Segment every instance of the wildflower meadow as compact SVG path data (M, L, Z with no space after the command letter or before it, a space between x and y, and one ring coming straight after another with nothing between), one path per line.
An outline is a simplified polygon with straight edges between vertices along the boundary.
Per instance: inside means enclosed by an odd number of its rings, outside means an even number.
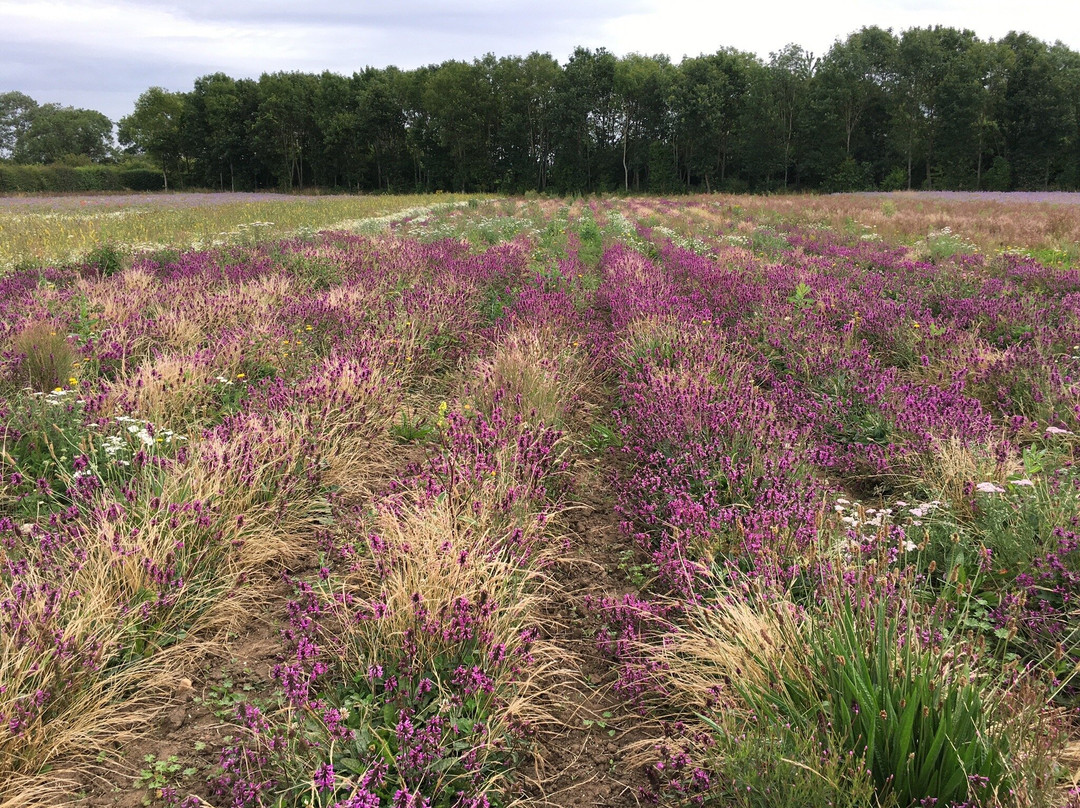
M387 197L179 204L103 210L0 203L0 806L431 808L670 805L743 807L1018 808L1080 805L1080 469L1080 206L1071 199L898 195L818 197L546 198Z

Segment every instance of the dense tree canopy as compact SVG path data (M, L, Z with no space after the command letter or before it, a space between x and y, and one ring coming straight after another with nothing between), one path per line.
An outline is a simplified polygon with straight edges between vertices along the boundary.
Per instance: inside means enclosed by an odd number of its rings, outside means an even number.
M78 161L101 162L109 157L112 146L112 122L101 113L93 110L72 108L50 103L39 106L34 100L20 93L11 92L0 95L0 154L6 153L17 163L54 163L64 161Z
M549 191L554 192L918 188L997 189L1080 188L1080 55L1059 43L1049 45L1026 34L1011 33L998 42L981 41L972 31L938 27L893 32L870 26L852 34L818 58L793 43L766 60L729 48L673 64L666 56L615 55L603 49L578 48L562 66L548 54L445 62L409 71L368 68L351 76L277 72L239 81L221 73L201 77L187 93L149 88L119 125L119 143L154 160L171 184L229 189L322 187L361 190ZM39 104L19 92L0 93L0 159L45 163L76 155L95 161L109 159L110 123L96 112Z

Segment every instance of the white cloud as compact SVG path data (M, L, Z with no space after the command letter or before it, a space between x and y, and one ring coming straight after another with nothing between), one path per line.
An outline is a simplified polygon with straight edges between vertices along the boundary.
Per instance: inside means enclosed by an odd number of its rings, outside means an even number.
M763 58L792 42L817 55L823 55L837 39L841 40L863 27L875 25L899 32L907 28L939 25L972 30L982 39L999 39L1011 30L1026 31L1046 41L1070 37L1065 43L1076 49L1080 46L1080 28L1061 24L1077 14L1073 4L1055 0L1030 0L1022 4L1003 0L871 0L806 2L802 0L757 0L747 3L711 3L698 0L653 0L651 10L611 20L604 29L609 49L618 52L666 53L677 61L684 55L695 56L728 47L756 53Z
M615 53L665 53L675 60L732 46L764 57L793 41L819 56L825 53L833 42L868 24L900 29L938 24L972 28L980 38L999 38L1012 29L1025 30L1048 42L1067 35L1069 47L1080 48L1080 27L1063 25L1075 12L1064 0L1030 0L1022 5L1002 0L821 0L815 4L790 0L761 0L740 4L685 0L474 0L397 0L393 2L314 0L301 4L285 0L17 0L0 0L0 90L19 89L40 100L98 108L114 119L130 112L136 96L151 85L186 91L198 76L220 71L242 78L279 70L354 72L370 65L409 68L451 59L474 59L491 52L501 57L545 50L563 62L577 45L606 48Z

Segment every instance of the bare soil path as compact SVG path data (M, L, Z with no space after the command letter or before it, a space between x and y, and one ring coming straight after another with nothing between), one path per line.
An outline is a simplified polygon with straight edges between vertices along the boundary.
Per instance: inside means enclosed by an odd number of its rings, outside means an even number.
M572 504L564 519L569 529L570 547L553 575L564 590L555 598L554 631L547 639L566 650L567 664L578 666L580 675L563 678L553 692L556 716L563 726L557 737L541 742L536 754L544 761L546 776L543 789L534 791L535 805L559 807L608 806L618 808L641 805L641 791L648 786L648 780L627 758L628 745L643 738L642 719L616 690L617 670L597 649L596 634L601 625L600 618L587 607L588 602L636 591L625 572L645 560L638 549L619 531L603 460L581 461L575 475L579 482L579 501Z

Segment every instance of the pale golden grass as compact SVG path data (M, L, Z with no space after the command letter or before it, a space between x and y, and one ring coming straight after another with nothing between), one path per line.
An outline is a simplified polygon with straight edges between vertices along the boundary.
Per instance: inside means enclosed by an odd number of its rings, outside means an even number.
M156 427L169 429L185 435L213 415L215 408L216 388L219 377L234 381L244 359L245 346L234 341L222 343L221 348L216 354L214 367L207 367L204 360L195 356L168 353L159 355L137 366L135 370L121 377L108 389L104 411L119 415L125 414L137 416L153 423Z
M650 650L652 656L662 663L657 673L666 691L674 693L692 710L706 712L725 706L730 709L738 706L738 687L764 687L784 673L790 674L800 669L805 657L797 608L786 599L768 599L760 595L748 602L732 594L707 605L697 603L686 610L685 619L666 642Z
M277 323L277 315L283 305L301 295L296 280L284 274L268 274L232 287L209 290L188 280L174 282L164 287L146 268L135 266L105 280L79 280L79 290L85 297L88 311L95 315L102 326L109 326L116 340L131 347L124 363L125 369L152 356L154 352L189 353L205 347L217 347L218 335L226 331L242 332L252 339L271 335ZM147 333L140 330L147 318L153 320L153 329Z
M736 735L753 723L753 713L740 691L767 687L782 677L808 677L802 619L796 606L785 598L752 594L745 600L741 594L732 592L709 603L672 603L683 615L678 625L671 624L662 642L644 638L637 648L647 663L663 706L653 714L660 716L672 712L689 725L684 737L689 744L692 738L714 736L717 723ZM629 760L640 767L655 760L658 735L631 744Z
M99 313L103 322L111 324L118 323L142 313L160 293L160 282L147 270L138 266L129 268L106 279L80 278L76 286L85 297L90 311Z
M210 504L213 516L210 526L195 529L188 514L179 530L135 507L113 522L87 519L89 555L70 584L80 597L68 605L64 621L65 638L93 637L102 643L106 659L125 649L148 656L148 661L115 675L84 672L62 685L60 671L53 686L63 686L71 693L63 710L20 737L0 738L0 755L10 761L0 769L19 780L0 785L0 792L32 805L41 782L53 782L56 777L41 770L61 759L61 771L91 772L96 755L112 744L146 727L153 708L165 702L153 699L153 682L170 668L169 654L160 650L178 628L196 633L237 616L234 588L242 578L256 579L263 565L291 563L311 550L299 537L311 530L311 500L299 497L303 492L282 485L278 493L297 496L293 502L267 500L267 496L304 448L298 432L271 426L252 458L249 442L205 440L195 446L192 461L164 478L160 497L166 502L202 500ZM167 612L154 614L160 629L125 631L133 616L121 613L121 603L138 603L144 593L157 590L150 571L177 563L179 555L188 561L184 591ZM24 648L4 647L0 661L9 700L35 691L34 672L43 659ZM243 485L231 463L242 458L255 470ZM131 645L140 636L146 644L140 650ZM11 706L0 701L0 710Z
M937 447L922 474L922 482L932 491L941 492L938 498L962 507L965 500L964 491L966 486L983 482L992 482L1003 487L1010 478L1020 476L1024 468L1013 452L1003 461L997 460L994 441L984 445L974 444L958 436L952 436Z
M498 503L497 485L479 489L467 486L427 504L405 503L394 511L380 510L363 529L378 535L383 547L378 553L361 553L338 585L340 594L386 605L384 615L357 621L345 613L335 625L343 668L361 672L384 661L389 648L395 656L405 644L411 643L410 663L424 671L439 671L438 658L460 652L462 639L418 628L417 607L421 607L440 625L445 626L461 601L491 609L476 628L488 634L481 648L502 646L507 653L500 662L483 664L494 680L495 696L488 704L485 720L491 738L498 739L523 726L539 731L552 731L559 725L552 711L556 685L576 675L567 651L539 638L526 645L521 630L548 626L549 599L558 587L543 569L555 558L543 534L545 528L535 513L525 513L509 527ZM508 773L494 774L484 787L495 790ZM480 761L497 752L497 745L481 747ZM526 562L520 554L521 544L536 547ZM520 529L518 543L506 543L512 527ZM436 677L436 687L446 688L448 699L453 689Z
M676 383L682 387L699 383L703 375L712 383L726 389L748 390L756 387L748 362L736 353L736 346L724 343L709 321L682 321L672 315L650 315L633 319L628 323L618 345L617 353L621 360L630 363L647 358L656 366L654 359L673 358L678 360L674 369L663 374L681 380Z
M146 658L130 662L106 676L90 671L69 670L52 683L63 688L62 707L28 733L14 738L0 725L0 807L47 808L70 801L76 792L99 780L107 786L114 785L116 772L126 769L133 778L140 761L125 760L123 750L144 736L161 712L174 705L179 671L188 669L189 659L206 657L219 648L224 634L237 628L265 598L266 581L257 572L245 576L245 589L225 589L226 584L236 582L237 566L233 565L217 593L185 592L177 610L186 612L188 639L166 648L147 647ZM97 547L75 579L81 594L65 626L64 637L76 642L91 636L102 644L104 659L129 646L133 636L125 630L127 622L119 612L117 597L127 597L148 581L136 558L120 558ZM28 647L0 646L0 668L7 691L0 698L0 712L10 712L15 693L26 692L25 682L36 680L36 671L47 661ZM138 550L162 550L176 538L167 531L158 529Z
M364 311L373 310L385 302L386 289L349 283L335 286L325 292L322 296L323 302L331 309L337 311Z
M471 604L496 602L491 625L494 642L519 647L518 630L537 619L545 597L542 590L553 585L537 567L551 554L543 549L527 567L517 557L515 547L506 546L507 528L490 497L481 495L479 510L469 509L468 519L453 495L430 504L406 507L402 513L380 513L369 528L388 546L382 554L362 556L342 582L346 589L380 601L388 606L386 618L356 623L348 635L353 653L361 655L346 663L353 669L366 670L360 663L383 648L399 648L407 630L414 625L414 598L417 594L430 615L450 614L457 599L466 598ZM437 634L418 633L415 662L428 667L451 643ZM538 542L543 529L535 517L521 525L523 544Z
M370 483L388 468L392 460L392 440L389 430L402 407L410 368L407 363L393 364L393 357L371 354L366 357L333 355L320 361L301 385L301 403L293 415L302 434L310 435L322 463L321 482L353 497L369 494Z
M594 363L577 341L553 328L541 326L537 328L518 328L500 336L491 354L477 360L468 378L471 382L468 397L477 409L490 413L497 403L505 412L521 416L526 422L558 427L580 426L588 421L596 403L589 400L589 393L596 385L598 372Z
M213 344L216 336L226 331L242 331L252 340L262 337L268 338L274 333L283 298L299 296L291 283L268 283L256 282L253 286L241 285L208 294L200 290L177 289L174 294L180 299L155 303L148 310L148 315L153 317L155 330L154 344L162 349L186 353Z
M321 450L326 481L348 490L361 489L385 460L389 415L397 410L396 386L379 376L361 378L356 368L338 363L324 379L327 408L309 412L286 412L270 418L253 413L234 423L231 431L193 441L187 461L167 467L158 480L156 493L162 503L202 503L209 522L197 525L197 514L182 514L178 526L142 501L127 505L118 519L102 520L90 513L82 519L88 553L66 586L80 595L63 603L63 636L75 640L91 637L102 643L104 660L124 650L147 659L117 673L78 671L63 685L69 694L63 710L19 737L0 736L0 801L10 796L11 804L53 805L66 777L71 787L93 773L98 754L146 729L154 712L169 702L163 688L178 660L195 652L191 642L172 646L178 629L195 637L239 621L261 584L273 579L265 569L291 564L313 551L308 537L326 506L312 495L305 465L314 444ZM157 591L152 571L178 564L184 569L185 587L171 607L155 610L155 625L127 633L134 615L123 613L121 604L139 603L146 593ZM34 691L41 653L10 644L0 649L5 691L0 697L0 712L9 712L14 700ZM177 406L175 390L162 392L160 414L168 416ZM242 580L246 583L246 601L235 589ZM54 773L42 771L55 762Z
M0 665L4 687L0 695L0 713L11 716L15 707L39 688L51 693L48 718L39 717L21 733L13 736L6 722L0 726L0 805L47 806L61 803L59 791L77 785L80 777L114 758L116 746L134 737L163 706L161 669L150 662L135 663L106 675L58 657L56 647L66 643L76 648L89 641L100 644L102 661L106 660L129 639L115 599L113 558L109 553L92 552L78 573L73 585L79 593L78 599L59 604L46 602L39 587L48 584L33 567L19 581L37 594L20 598L28 606L21 613L43 626L54 624L62 633L61 638L37 637L45 643L46 651L17 643L8 631L0 635ZM59 624L44 615L58 609L63 613ZM118 700L123 699L124 710L118 709Z
M190 462L166 477L164 501L197 501L211 504L215 516L226 524L243 520L242 529L237 529L233 540L241 545L235 554L242 567L255 567L271 562L288 563L302 556L306 548L294 538L310 530L313 504L305 477L305 460L309 456L310 444L300 425L289 419L268 419L248 414L235 423L230 436L197 441L193 444Z
M970 487L979 483L989 482L1004 488L1008 480L1023 476L1023 466L1015 452L1010 452L1004 460L999 460L997 447L1004 439L1003 435L978 443L959 434L933 440L931 446L922 452L904 459L905 470L890 474L891 483L907 489L920 491L927 496L949 502L957 515L970 515Z
M59 331L56 325L45 322L32 322L25 327L13 338L11 346L12 350L21 357L16 374L16 384L41 392L48 392L58 387L67 387L75 359L74 352L68 343L65 334Z

